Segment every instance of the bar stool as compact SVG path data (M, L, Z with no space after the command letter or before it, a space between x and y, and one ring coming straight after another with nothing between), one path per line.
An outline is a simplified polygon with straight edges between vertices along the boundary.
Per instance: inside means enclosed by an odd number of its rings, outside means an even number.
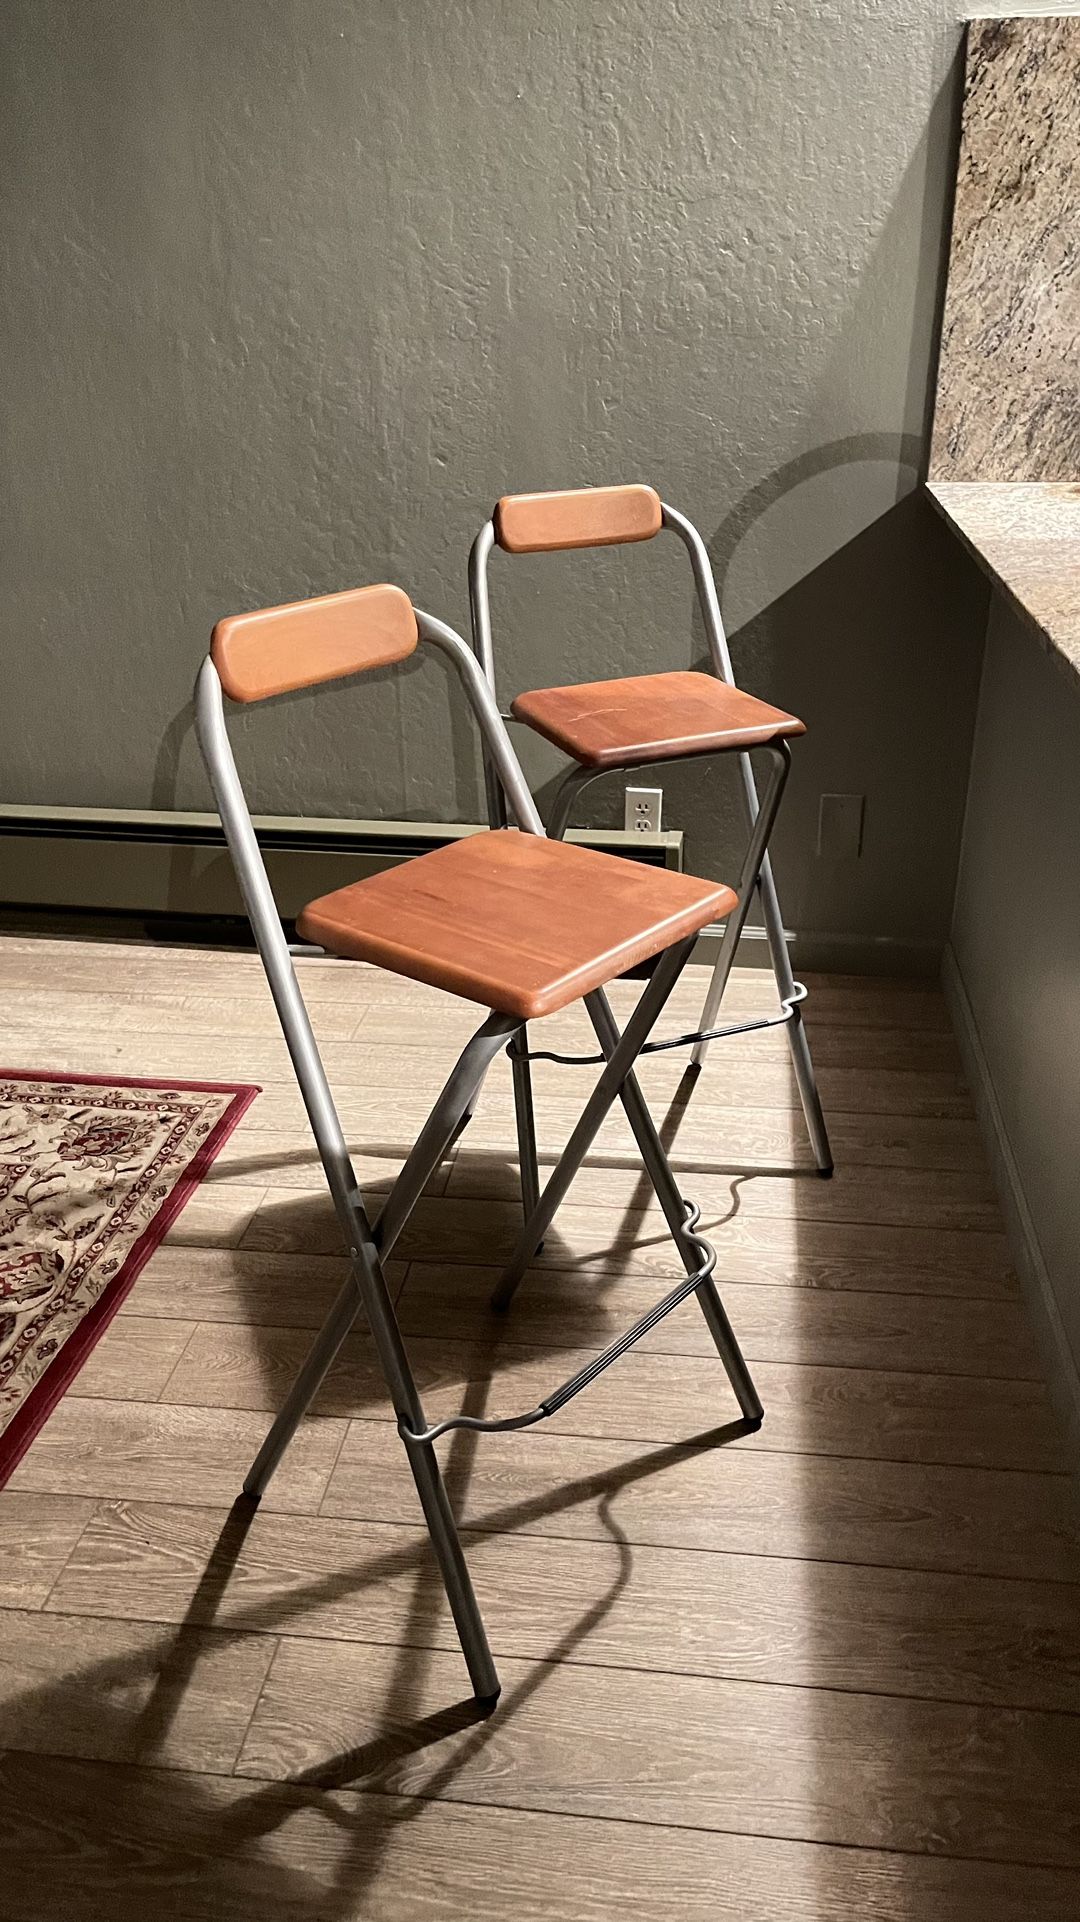
M507 554L540 553L645 541L667 528L678 536L688 553L711 656L711 673L675 671L523 692L511 701L509 714L558 747L573 762L555 794L547 826L548 836L562 840L579 793L603 774L652 763L709 755L735 755L750 833L737 886L738 906L728 918L696 1032L647 1049L692 1045L692 1066L700 1070L710 1039L783 1024L818 1174L831 1177L833 1161L802 1013L806 990L793 976L767 848L786 775L788 741L806 731L801 721L737 688L708 552L697 528L646 485L626 485L504 496L478 534L469 557L469 586L474 650L494 695L496 686L488 581L489 560L496 544ZM752 896L757 892L780 1005L777 1015L714 1027ZM528 1040L523 1029L511 1045L523 1195L528 1210L538 1186ZM484 757L489 819L504 821L506 803L493 759ZM750 754L771 749L775 766L763 799L759 794ZM544 1058L578 1062L585 1058L545 1054Z
M217 623L195 690L197 733L247 910L349 1253L343 1287L248 1475L244 1492L258 1500L357 1315L366 1314L477 1697L492 1700L500 1687L434 1447L449 1430L525 1430L553 1416L691 1295L700 1306L749 1430L761 1423L762 1406L714 1282L715 1252L695 1230L700 1212L681 1195L632 1069L704 926L735 911L737 897L721 883L656 870L547 837L477 658L456 632L414 606L399 587L380 585L239 615ZM229 743L223 697L247 704L405 660L422 640L444 650L462 678L492 769L517 825L465 838L311 902L296 920L299 934L334 954L373 964L477 1002L487 1013L453 1069L380 1211L372 1219L364 1205L291 959ZM496 1418L455 1415L431 1423L425 1413L386 1285L385 1264L420 1194L462 1130L494 1056L531 1021L566 1006L582 997L600 1046L604 1067L545 1189L530 1209L498 1292L507 1305L611 1106L621 1101L684 1268L684 1279L606 1348L530 1410ZM649 959L656 967L623 1033L602 990L611 979Z

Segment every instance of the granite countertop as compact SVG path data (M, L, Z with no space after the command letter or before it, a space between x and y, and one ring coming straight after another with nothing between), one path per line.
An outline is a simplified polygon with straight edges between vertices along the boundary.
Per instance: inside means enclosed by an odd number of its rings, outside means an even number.
M1080 479L1080 389L1076 375L1080 343L1080 144L1076 135L1080 102L1080 16L974 20L968 29L964 99L942 329L930 471L932 481L1057 482Z
M1076 135L1080 53L1080 18L1074 16L979 19L968 26L963 114L928 487L936 508L1076 687L1080 679L1080 312L1080 149Z
M938 510L1075 683L1080 682L1080 482L978 482L930 480L927 491Z

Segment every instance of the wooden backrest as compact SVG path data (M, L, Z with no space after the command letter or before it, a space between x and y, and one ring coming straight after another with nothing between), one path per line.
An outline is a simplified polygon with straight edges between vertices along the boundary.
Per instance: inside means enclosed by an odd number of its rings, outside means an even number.
M652 537L662 529L662 509L659 497L653 488L637 484L506 496L497 503L493 518L496 541L504 550L513 553L553 551L641 541Z
M419 640L415 615L409 597L397 586L380 584L224 618L214 626L210 654L226 694L235 702L256 702L285 692L401 661L413 652Z

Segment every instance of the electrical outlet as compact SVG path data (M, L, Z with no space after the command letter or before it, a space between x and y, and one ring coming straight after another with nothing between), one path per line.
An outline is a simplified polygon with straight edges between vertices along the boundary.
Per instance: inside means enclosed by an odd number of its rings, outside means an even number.
M629 787L625 791L624 814L624 827L627 832L638 833L659 833L661 829L662 803L662 789Z
M817 855L830 859L854 859L860 856L862 848L865 796L857 794L824 794L820 795L817 846Z

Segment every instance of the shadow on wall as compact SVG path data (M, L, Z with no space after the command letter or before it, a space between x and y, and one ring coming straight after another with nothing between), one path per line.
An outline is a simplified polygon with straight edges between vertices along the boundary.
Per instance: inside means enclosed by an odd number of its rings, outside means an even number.
M884 187L873 251L833 293L826 350L803 379L783 315L779 317L777 377L800 378L789 431L820 443L771 470L732 505L708 543L729 623L737 674L743 686L803 715L811 731L799 747L774 846L785 914L811 937L843 936L861 955L875 942L894 967L934 966L949 922L987 590L918 497L934 388L934 359L959 95L957 51L913 151ZM483 815L476 733L453 675L428 657L398 687L326 692L320 714L264 714L249 742L244 717L234 717L240 771L254 809L470 821ZM643 639L621 633L621 603L599 596L599 621L572 667L565 661L571 624L555 594L558 637L524 592L500 652L508 687L689 664L706 665L706 649L687 574L670 633L658 632L654 607ZM744 832L733 768L704 761L664 769L666 819L685 829L687 867L725 879L737 870ZM737 423L736 401L708 394L694 433L677 455L670 497L697 517L701 498L724 499L741 466L769 455L764 418ZM818 855L816 822L823 791L866 795L865 849L859 862ZM195 762L185 709L164 730L154 781L155 806L176 806ZM603 781L582 800L580 821L621 826L623 780ZM625 378L643 414L639 445L658 453L648 367L630 358ZM441 585L434 610L460 622L464 550L454 539L453 586ZM527 764L545 806L558 778L529 737ZM900 425L828 438L837 425L891 419ZM618 455L637 464L631 408ZM549 472L530 483L564 485L583 474ZM498 487L530 484L528 476L503 474ZM735 448L724 440L735 407ZM585 600L583 630L598 612ZM179 851L178 880L192 856Z
M921 491L912 491L740 627L730 638L737 672L744 685L801 715L810 730L806 746L794 756L791 786L774 839L788 919L802 929L844 929L869 939L896 929L898 874L915 884L919 903L904 902L905 935L939 948L948 926L964 804L987 595L985 584L963 557ZM819 450L775 475L745 496L714 536L710 551L722 589L736 547L752 521L798 480L838 462L917 458L918 446L908 437L867 436ZM859 865L817 856L818 795L823 788L866 795L865 857ZM704 636L695 634L696 652L704 658Z
M839 931L859 948L880 940L902 966L935 966L949 921L985 616L986 589L920 498L933 402L961 92L962 38L960 34L918 143L896 183L870 258L834 312L829 352L800 409L799 431L819 444L774 468L740 495L708 541L740 684L807 720L774 844L787 919L812 935ZM699 761L665 770L667 819L687 829L687 866L728 879L736 869L745 830L732 771ZM816 837L820 793L840 791L866 795L865 857L857 863L818 856ZM594 788L582 805L590 821L620 825L621 782ZM726 492L732 455L718 436L702 478L714 498ZM695 667L708 666L704 632L688 591ZM686 665L677 636L658 647L654 667ZM884 420L900 425L828 437L838 423ZM692 499L672 501L696 513Z
M300 688L247 709L225 701L228 730L248 802L254 812L280 813L282 804L274 789L281 772L278 757L284 746L293 765L311 765L312 778L321 779L323 770L312 762L311 746L330 717L351 701L355 723L357 780L364 779L369 740L392 719L400 750L397 722L404 697L439 752L447 745L460 802L453 820L478 819L475 796L482 792L483 776L480 735L454 664L433 646L421 644L412 657L388 667L370 669L343 682ZM181 792L186 762L200 760L195 735L194 699L187 699L163 730L155 761L150 805L159 811L184 807ZM401 799L372 809L376 819L412 819ZM299 810L317 816L331 811L317 800ZM353 814L359 819L371 798L360 790ZM349 579L326 587L327 594L365 583ZM208 790L197 804L212 807ZM444 608L429 609L446 619Z
M912 489L741 624L730 636L739 684L801 716L810 731L794 755L790 789L773 839L785 918L810 945L804 966L882 966L895 972L933 972L948 927L961 829L988 589L918 489ZM307 690L273 704L279 713L230 716L241 773L254 809L269 800L282 746L294 766L321 723L310 704L323 703L327 718L352 702L361 744L370 702L402 699L453 768L452 819L483 818L477 731L453 671L427 648L400 673L400 691L388 675L372 675L355 687ZM856 435L813 449L774 471L739 498L708 543L722 601L753 601L729 585L762 525L801 489L833 474L867 470L868 487L880 487L883 475L915 470L921 444L915 435ZM686 866L729 881L739 869L745 832L734 762L725 757L707 757L662 768L667 823L686 829ZM866 796L863 858L837 858L818 848L817 826L822 792ZM194 753L189 703L165 729L155 769L154 804L175 807L181 763ZM709 665L706 642L687 570L681 590L687 596L672 625L689 625L690 644L659 634L652 666ZM620 826L625 777L618 773L583 799L577 821ZM550 754L541 768L528 756L542 811L549 809L558 781ZM172 851L174 881L187 892L196 853L180 846ZM520 745L534 746L524 730L515 730Z
M894 465L900 470L908 469L914 485L920 470L924 448L922 437L912 434L869 432L818 445L778 467L747 490L729 511L707 544L722 604L729 573L735 554L750 531L777 502L814 476L868 462Z

